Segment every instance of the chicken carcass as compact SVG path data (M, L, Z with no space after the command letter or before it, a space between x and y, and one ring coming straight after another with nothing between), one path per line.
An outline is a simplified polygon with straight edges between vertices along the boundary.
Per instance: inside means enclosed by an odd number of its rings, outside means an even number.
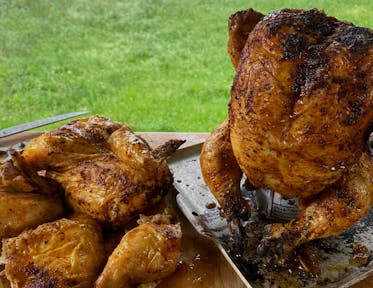
M95 288L106 288L115 287L119 288L136 287L142 283L156 282L168 276L174 272L177 267L181 253L181 229L179 224L170 224L167 217L160 215L155 215L148 218L142 216L140 220L140 225L127 232L122 239L109 258L105 267L95 284Z
M272 13L262 18L250 32L252 26L240 24L246 31L247 38L241 52L239 44L231 47L240 58L235 68L236 72L232 88L228 119L216 130L206 142L201 152L201 167L205 181L231 219L240 217L236 203L242 203L242 195L237 192L242 171L255 187L268 188L287 197L296 197L300 199L302 212L296 219L283 226L269 226L258 251L262 254L271 252L276 254L275 248L284 245L283 236L290 233L293 239L285 244L291 247L282 247L283 257L296 246L306 241L339 234L369 212L373 202L372 165L366 151L365 143L373 118L373 33L370 29L361 27L326 16L323 12L314 9L307 11L291 9L284 9ZM230 37L245 37L243 33L233 34L230 30ZM350 175L360 175L356 180ZM241 12L234 17L243 17ZM332 214L334 220L329 222Z
M46 177L50 178L61 184L65 192L67 202L73 210L85 213L102 223L112 227L122 226L141 212L159 202L162 197L172 186L172 177L166 162L167 157L177 149L184 141L171 140L155 149L151 149L145 141L133 133L130 128L100 116L94 116L74 121L51 132L41 135L26 146L22 154L27 162L37 170L46 170Z
M81 288L85 287L90 288L98 276L104 260L104 253L102 236L100 227L90 216L83 215L75 215L70 219L63 218L58 220L40 225L36 229L25 231L16 237L3 240L2 261L5 266L5 275L12 287L16 288L21 287L52 287L61 288L70 287Z

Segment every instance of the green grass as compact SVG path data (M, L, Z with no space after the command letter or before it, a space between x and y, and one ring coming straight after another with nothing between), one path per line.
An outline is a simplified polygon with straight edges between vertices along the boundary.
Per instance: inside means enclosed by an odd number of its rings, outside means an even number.
M74 0L47 1L43 0L0 0L0 128L63 113L87 109L93 114L101 114L130 125L137 131L210 131L226 117L229 91L233 76L233 70L226 50L227 18L234 12L251 7L265 13L284 7L295 8L323 8L327 14L364 26L373 28L373 2L369 0L351 1L308 1L263 1L255 0L237 1L209 0L205 1L191 0Z

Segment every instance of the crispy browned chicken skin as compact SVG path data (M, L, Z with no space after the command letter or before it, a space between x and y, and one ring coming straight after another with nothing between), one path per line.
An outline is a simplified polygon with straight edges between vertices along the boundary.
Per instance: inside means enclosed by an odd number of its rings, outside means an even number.
M251 8L244 11L240 11L230 16L228 21L229 35L227 43L227 50L230 56L233 67L237 68L241 53L246 43L248 36L255 26L264 16L262 13L256 11Z
M239 52L239 44L234 55L240 55L232 88L228 120L218 128L226 130L226 136L218 138L229 143L216 142L215 131L206 142L201 153L201 167L206 182L224 208L234 215L238 214L232 207L238 202L235 189L220 189L209 183L233 181L229 174L237 175L238 166L254 186L271 189L289 197L307 198L316 194L317 201L304 201L303 211L299 219L284 227L292 231L302 231L294 242L286 251L307 240L338 234L364 216L372 206L373 191L370 176L359 178L363 182L352 181L351 172L358 161L364 162L362 175L371 175L372 164L362 156L373 117L373 32L367 28L358 27L346 22L339 21L315 9L309 11L285 9L268 14L249 32L251 25L247 25L249 33L243 50ZM267 238L260 247L261 253L271 251L272 243L282 234L268 228ZM325 210L337 209L334 222L340 224L331 226L321 219L326 217ZM345 202L332 199L341 193L340 190L354 201ZM221 169L222 159L235 159L237 164ZM244 37L241 32L235 36L230 30L230 37ZM316 222L319 227L316 232L312 228ZM231 17L243 17L241 12ZM318 216L320 219L312 224ZM224 150L220 147L231 147ZM238 183L229 186L237 187ZM313 218L306 216L312 214Z
M371 30L354 26L327 16L319 11L282 10L269 15L256 25L247 40L247 44L243 50L231 92L231 105L229 111L229 121L232 145L235 157L244 172L256 187L268 187L290 197L306 197L317 193L340 178L344 170L357 161L361 155L369 126L373 117L373 96L372 92L373 74L372 60L373 54L373 34Z
M63 210L62 202L60 196L57 192L58 186L44 178L40 177L24 160L22 156L17 151L10 151L11 159L0 163L0 239L15 236L27 229L34 228L39 225L46 222L52 221L62 216Z
M113 249L103 243L100 222L108 228L119 228L143 211L157 203L172 185L172 177L166 162L167 157L185 141L171 140L155 149L151 149L145 141L133 133L129 127L100 116L93 116L74 121L51 132L41 135L26 146L22 154L15 151L11 151L11 159L0 164L0 237L3 238L1 264L5 264L4 275L12 287L92 287L103 268L105 259ZM99 287L127 287L144 282L158 281L175 271L180 255L181 228L179 224L172 225L168 222L170 215L156 215L151 217L141 216L141 225L129 232L110 258L98 282ZM82 212L71 217L49 222L63 216L62 191L64 191L65 201L75 211ZM70 212L68 208L65 215Z
M265 260L271 263L283 263L289 253L297 246L314 239L338 235L369 212L373 204L373 172L371 158L367 152L363 153L358 162L351 166L341 178L330 186L322 191L319 195L301 199L301 213L289 222L284 224L277 223L266 226L265 235L258 249L259 253L264 256L268 251L272 252ZM277 244L282 242L282 246Z
M86 213L102 223L112 227L123 226L140 212L156 204L172 186L172 177L165 159L185 141L171 140L156 149L151 149L145 141L133 133L130 128L100 116L93 116L74 121L56 130L42 135L26 146L23 155L27 162L37 169L46 169L46 176L61 184L64 189L67 202L74 210Z
M64 218L53 222L43 224L32 230L25 231L16 237L3 240L2 260L5 265L5 275L14 288L50 287L61 288L72 287L91 288L98 275L103 264L104 254L103 243L100 226L91 218L85 215L78 215L68 219Z
M155 215L147 219L142 217L140 225L134 228L125 234L121 241L110 256L106 265L103 271L95 283L95 288L112 288L110 287L123 288L136 287L142 283L156 282L168 276L174 272L177 267L181 253L181 228L179 224L171 224L160 215Z

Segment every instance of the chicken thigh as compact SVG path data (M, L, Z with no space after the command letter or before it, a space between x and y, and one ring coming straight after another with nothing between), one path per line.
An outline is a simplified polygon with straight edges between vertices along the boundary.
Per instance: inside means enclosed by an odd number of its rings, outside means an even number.
M300 206L301 213L289 222L284 224L280 223L271 224L266 226L266 231L258 249L260 256L266 256L265 262L275 264L281 264L295 247L311 240L321 238L338 235L364 216L368 213L373 205L373 172L370 154L364 152L357 163L351 166L339 180L324 190L319 195L301 199Z
M65 192L66 201L74 211L84 212L107 226L114 227L122 226L141 212L159 202L162 197L172 186L172 177L166 162L167 157L177 149L184 141L172 140L155 149L151 149L145 141L133 133L129 127L120 124L99 116L76 120L54 131L44 134L26 146L23 155L28 163L38 169L46 169L46 177L50 178L61 184Z
M271 189L287 197L296 197L300 199L302 212L299 217L287 224L268 226L259 249L261 255L270 253L279 254L278 261L296 246L313 239L339 234L369 212L373 202L372 179L372 163L366 154L366 140L373 118L373 33L370 29L355 26L328 16L315 9L307 11L291 9L284 9L272 13L262 18L248 34L242 52L239 45L234 46L236 50L234 55L240 54L238 63L232 59L236 72L232 88L228 119L213 132L202 148L201 167L205 181L225 211L238 217L237 207L247 209L241 202L242 195L236 191L240 184L240 170L247 176L248 180L254 187ZM244 37L242 33L235 35L230 31L230 37ZM245 28L253 25L246 25L236 21Z

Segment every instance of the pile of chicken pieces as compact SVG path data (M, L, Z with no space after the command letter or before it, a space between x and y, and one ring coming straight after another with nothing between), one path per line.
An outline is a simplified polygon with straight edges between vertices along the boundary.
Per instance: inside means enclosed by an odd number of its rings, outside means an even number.
M97 115L87 118L78 119L55 130L41 135L27 144L22 153L12 150L9 159L0 164L0 236L2 240L2 250L1 261L5 266L3 274L12 287L135 287L143 283L155 283L174 272L179 262L182 236L180 224L174 224L170 213L147 216L140 215L160 202L163 197L171 188L173 179L166 160L184 141L178 140L171 140L157 148L151 149L145 140L134 134L129 127ZM120 235L121 240L110 246L103 242L106 234ZM139 216L139 225L124 233L127 224Z
M249 9L232 15L229 20L228 52L236 72L231 90L228 118L212 133L203 146L201 156L201 167L205 182L216 197L222 208L222 213L228 220L233 235L232 250L239 256L244 248L245 222L250 216L250 207L242 196L240 182L244 173L249 187L271 189L284 197L299 198L300 214L288 223L275 223L267 225L258 248L258 255L266 264L281 265L293 249L308 241L340 234L367 214L373 205L373 171L371 158L366 143L372 129L373 115L373 31L328 16L323 12L316 9L308 10L284 9L265 15Z

